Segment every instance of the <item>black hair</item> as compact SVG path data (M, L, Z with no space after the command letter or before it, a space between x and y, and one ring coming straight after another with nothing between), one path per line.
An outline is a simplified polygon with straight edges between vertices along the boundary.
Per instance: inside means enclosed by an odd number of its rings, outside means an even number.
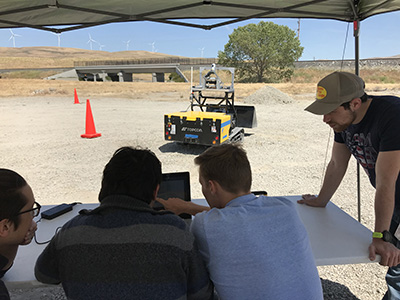
M162 178L161 163L152 151L145 149L141 149L129 147L122 147L117 150L105 167L103 173L102 186L99 195L99 199L100 203L105 197L112 195L123 195L132 197L143 201L149 204L154 198L154 193L157 187L161 182Z
M344 107L344 109L349 110L350 108L350 103L352 101L346 102L340 105ZM368 96L365 92L364 95L360 97L360 98L362 102L363 103L367 101L368 97Z
M11 221L14 225L15 229L17 229L19 224L19 218L18 214L20 211L26 204L28 200L21 191L23 187L27 185L27 183L24 178L17 173L13 171L8 169L4 169L0 168L0 220L7 219Z

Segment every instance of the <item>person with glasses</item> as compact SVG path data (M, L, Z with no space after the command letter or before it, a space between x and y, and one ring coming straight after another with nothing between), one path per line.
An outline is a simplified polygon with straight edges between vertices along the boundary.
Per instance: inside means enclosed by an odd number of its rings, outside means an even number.
M33 218L39 214L40 210L40 205L35 201L32 190L23 177L11 170L0 168L0 278L10 269L16 256L19 245L28 245L34 236L37 226ZM0 280L0 300L9 299L9 295L4 283Z

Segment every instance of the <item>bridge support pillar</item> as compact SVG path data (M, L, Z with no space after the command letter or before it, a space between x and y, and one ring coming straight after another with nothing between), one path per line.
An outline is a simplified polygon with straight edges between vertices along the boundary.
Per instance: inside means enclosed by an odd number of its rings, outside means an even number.
M165 82L165 74L163 73L152 73L152 82Z
M103 82L107 81L106 77L109 75L103 70L102 73L99 73L99 77L101 78Z
M133 81L133 77L132 75L134 74L130 73L126 73L122 71L120 71L119 73L118 71L119 82L123 82L128 81L126 82L131 82Z

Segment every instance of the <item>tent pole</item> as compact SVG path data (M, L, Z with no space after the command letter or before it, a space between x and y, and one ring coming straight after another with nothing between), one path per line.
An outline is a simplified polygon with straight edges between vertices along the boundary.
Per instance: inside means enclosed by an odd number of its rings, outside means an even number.
M360 21L356 19L353 23L354 31L354 35L355 41L354 39L355 45L355 74L359 76L359 31ZM361 202L360 173L360 165L357 161L357 194L358 214L358 220L361 224Z

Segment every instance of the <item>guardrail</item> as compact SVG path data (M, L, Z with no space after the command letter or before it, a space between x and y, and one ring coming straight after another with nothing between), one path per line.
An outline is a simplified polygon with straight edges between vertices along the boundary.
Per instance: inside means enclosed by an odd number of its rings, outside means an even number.
M348 59L344 60L323 60L301 61L294 62L295 68L299 69L302 68L327 69L341 69L339 68L348 69L354 69L355 63L355 59ZM400 57L398 58L378 58L364 59L360 59L359 64L361 69L400 69Z
M217 63L218 59L216 58L178 58L172 57L170 58L162 58L142 59L120 60L104 60L82 61L78 61L74 62L74 66L77 67L95 66L104 65L127 65L150 64L170 64L172 63L184 65L210 65L214 63Z
M75 67L95 66L106 65L127 65L150 64L169 64L173 63L183 65L210 65L214 63L218 63L218 58L185 58L167 57L165 58L137 59L123 60L105 60L83 61L77 61L73 63ZM308 68L327 69L350 68L354 69L354 59L348 59L344 60L318 60L298 61L294 63L296 68ZM396 69L400 68L400 57L398 58L382 58L360 59L360 67L365 68L383 68Z

